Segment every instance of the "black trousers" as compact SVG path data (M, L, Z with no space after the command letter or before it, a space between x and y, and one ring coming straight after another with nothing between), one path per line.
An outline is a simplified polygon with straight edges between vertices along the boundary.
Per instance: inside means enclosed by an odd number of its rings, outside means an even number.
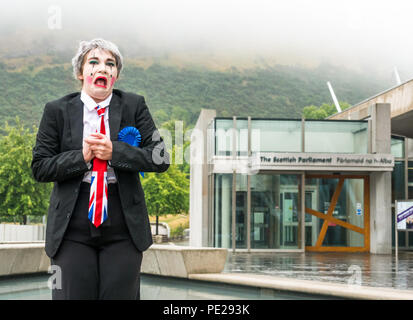
M142 258L142 253L133 244L123 217L117 186L109 183L108 192L108 218L99 228L95 228L87 218L89 199L90 184L82 183L78 199L70 222L61 245L56 255L50 261L56 271L54 288L52 290L52 300L73 299L79 300L84 299L115 299L134 300L140 298L140 270Z

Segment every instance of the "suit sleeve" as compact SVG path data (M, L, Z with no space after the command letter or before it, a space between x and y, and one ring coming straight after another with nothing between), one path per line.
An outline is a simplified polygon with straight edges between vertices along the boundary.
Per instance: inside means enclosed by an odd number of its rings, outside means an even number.
M138 104L138 109L135 120L135 125L142 135L141 147L134 147L122 141L112 141L113 148L112 151L112 155L111 166L118 169L122 170L146 172L165 172L169 167L170 159L164 143L156 127L143 97L139 97Z
M71 150L60 153L61 138L59 134L59 123L56 116L56 109L49 102L45 107L36 138L36 142L33 151L33 156L31 166L33 175L36 181L43 182L53 182L66 180L85 173L88 169L83 157L82 150Z

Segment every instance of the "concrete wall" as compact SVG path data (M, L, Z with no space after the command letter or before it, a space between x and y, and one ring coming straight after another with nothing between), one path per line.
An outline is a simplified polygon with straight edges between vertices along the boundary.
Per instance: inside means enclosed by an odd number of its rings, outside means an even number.
M0 243L0 276L8 276L18 274L23 274L43 272L47 272L50 264L50 260L47 256L44 250L44 242L32 242L30 243Z
M216 111L212 110L202 109L195 127L191 136L190 157L190 243L191 246L200 247L208 247L208 183L207 138L207 128L210 121L216 117Z
M34 241L45 241L45 233L46 225L24 225L4 224L0 224L0 242L9 241L23 241L27 242Z
M391 133L412 138L413 138L413 127L411 124L413 117L413 79L389 89L359 103L339 113L337 113L329 117L331 119L351 119L355 120L362 119L366 119L370 114L369 109L371 105L383 103L387 103L391 105L391 110L390 115L392 128Z
M187 278L190 274L203 273L220 273L224 268L227 256L227 249L203 248L197 248L184 246L162 245L152 245L143 255L141 272L155 275L179 277ZM43 272L47 272L50 265L50 260L47 256L44 250L44 242L32 242L30 243L0 243L0 276L7 276Z
M391 104L391 118L407 113L413 110L413 80L409 80L409 81L378 94L355 105L350 108L329 117L331 119L349 119L357 120L366 118L369 114L369 107L374 104L379 103L386 103Z
M375 172L370 174L370 252L377 254L391 254L392 250L391 241L391 231L392 227L391 218L391 172ZM370 111L372 120L372 149L373 153L389 154L391 150L390 135L391 137L390 120L390 104L375 104L370 107Z
M161 245L152 245L148 250L144 252L143 257L141 272L149 274L187 278L190 274L209 273L220 273L224 268L228 251L225 249L192 247L183 246Z
M407 150L408 156L409 158L413 158L413 139L406 139L408 140L407 144L408 146L407 148L408 152Z
M391 235L392 224L391 219L391 172L375 172L370 174L370 252L376 254L392 254Z

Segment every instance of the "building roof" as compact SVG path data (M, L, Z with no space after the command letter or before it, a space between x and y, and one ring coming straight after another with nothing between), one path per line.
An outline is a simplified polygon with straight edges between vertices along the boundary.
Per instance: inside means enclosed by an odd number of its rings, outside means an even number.
M395 134L413 138L413 79L406 81L401 84L388 89L369 98L364 100L341 112L331 116L327 119L338 119L359 120L369 118L369 106L375 103L389 103L391 106L391 128L392 134Z

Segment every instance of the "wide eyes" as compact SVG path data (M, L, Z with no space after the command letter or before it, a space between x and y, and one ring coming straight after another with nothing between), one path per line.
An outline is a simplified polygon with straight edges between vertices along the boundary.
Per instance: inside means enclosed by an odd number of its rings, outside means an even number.
M91 60L90 59L89 64L94 65L94 64L98 64L100 63L96 60ZM106 65L112 67L113 67L116 65L112 62L107 62Z

